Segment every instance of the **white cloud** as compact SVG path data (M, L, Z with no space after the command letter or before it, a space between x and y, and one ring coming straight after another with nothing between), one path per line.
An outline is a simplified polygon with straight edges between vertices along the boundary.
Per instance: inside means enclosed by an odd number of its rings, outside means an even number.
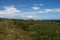
M39 10L41 7L42 6L44 5L41 3L39 4L34 4L32 7L32 9L37 10Z
M8 6L10 7L6 6L5 7L4 6L5 10L0 10L0 14L11 14L19 12L20 12L22 11L18 10L13 6Z
M34 15L44 13L60 13L60 8L55 8L51 9L41 9L37 11L29 12L25 12L24 15Z
M34 17L29 15L26 17L30 19Z
M0 10L0 17L6 17L11 18L17 16L15 15L21 12L21 11L17 9L13 6L4 6L4 10Z
M23 13L25 14L21 15L25 18L31 18L29 19L33 18L35 18L39 17L35 14L39 14L44 13L42 14L47 13L60 13L60 8L55 8L51 9L42 9L38 11L26 12Z
M15 7L13 6L9 7L5 7L6 11L9 12L20 12L22 11L15 9L17 8L13 8Z
M32 9L37 10L41 9L37 6L33 6Z
M43 6L43 4L41 3L38 5Z
M60 13L60 8L55 8L51 9L45 9L42 11L46 13L51 12L49 13L53 12L56 13Z
M23 14L21 11L22 10L19 10L13 6L4 6L4 10L0 10L0 17L7 18L33 18L33 16L29 15L31 14L25 15L25 11Z
M19 10L13 6L4 6L4 10L0 10L0 17L4 17L7 18L5 17L10 18L36 18L36 14L45 13L60 13L60 8L47 9L40 9L40 8L36 6L32 7L34 10L39 10L37 11L32 11L28 12L27 10L27 12L23 12L20 10Z
M34 4L34 6L45 6L41 3L39 4Z

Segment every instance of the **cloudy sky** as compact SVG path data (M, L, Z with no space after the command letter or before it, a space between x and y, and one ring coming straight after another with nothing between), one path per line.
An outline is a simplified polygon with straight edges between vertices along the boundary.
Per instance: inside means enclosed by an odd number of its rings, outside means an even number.
M0 0L0 18L9 18L22 19L28 19L33 18L31 19L36 19L45 20L43 19L50 20L60 20L60 0Z

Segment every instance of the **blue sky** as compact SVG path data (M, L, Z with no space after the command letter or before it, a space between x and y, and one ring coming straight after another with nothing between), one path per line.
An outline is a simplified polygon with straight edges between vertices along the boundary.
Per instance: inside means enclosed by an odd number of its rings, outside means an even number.
M60 20L60 0L0 0L0 18L9 18L22 19L30 19L30 18L34 19L45 20L43 19L48 20Z

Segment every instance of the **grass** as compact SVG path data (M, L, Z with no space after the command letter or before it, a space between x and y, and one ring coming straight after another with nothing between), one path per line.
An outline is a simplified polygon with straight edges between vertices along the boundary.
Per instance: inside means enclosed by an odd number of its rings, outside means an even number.
M0 22L0 33L1 37L0 35L0 40L60 40L60 21L58 20L40 20L42 21L38 20L23 20L19 19L21 20L17 19L2 19L1 17Z

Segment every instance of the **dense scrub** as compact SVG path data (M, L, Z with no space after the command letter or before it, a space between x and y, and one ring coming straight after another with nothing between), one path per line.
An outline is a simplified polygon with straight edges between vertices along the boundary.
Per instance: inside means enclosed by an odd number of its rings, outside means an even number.
M26 20L12 19L0 19L0 33L1 37L0 35L0 40L60 40L60 21L56 20Z

